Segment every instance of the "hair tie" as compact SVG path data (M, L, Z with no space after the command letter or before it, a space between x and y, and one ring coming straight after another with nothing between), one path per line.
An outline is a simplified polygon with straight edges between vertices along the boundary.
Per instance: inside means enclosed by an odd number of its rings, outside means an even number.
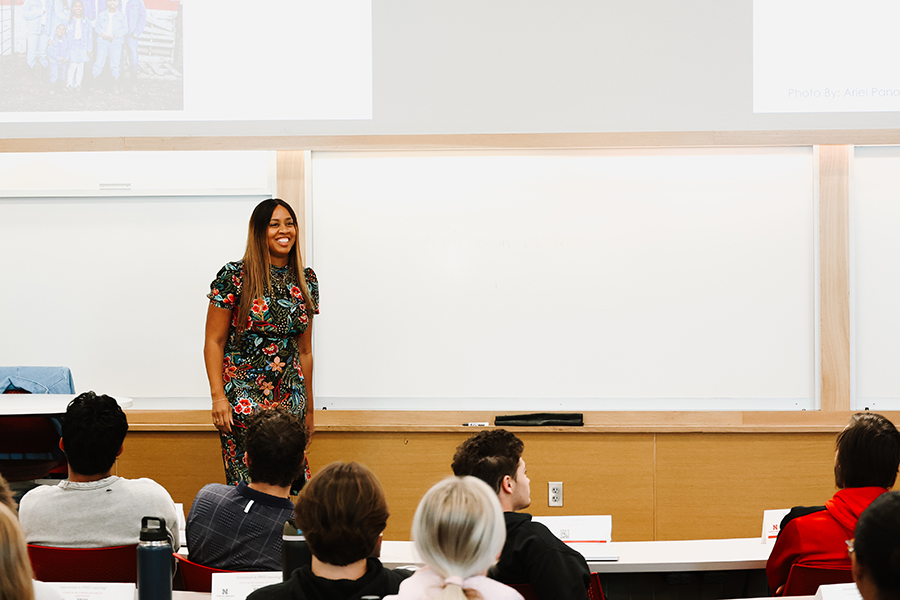
M458 576L452 576L444 579L445 585L456 585L462 588L463 586L463 581L462 577Z

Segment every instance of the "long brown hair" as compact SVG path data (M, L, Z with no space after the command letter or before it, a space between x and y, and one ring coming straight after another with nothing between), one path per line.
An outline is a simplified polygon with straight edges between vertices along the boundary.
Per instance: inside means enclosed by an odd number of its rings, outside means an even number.
M0 505L0 600L34 600L34 595L32 579L33 575L24 535L13 512L4 505Z
M243 259L243 274L241 296L237 314L236 327L239 332L247 329L247 322L253 302L271 291L270 268L267 234L269 223L276 207L281 206L288 211L294 223L295 235L293 249L289 256L288 265L302 293L308 317L311 323L315 310L315 306L308 288L304 272L304 266L298 242L298 222L293 208L282 199L272 198L263 201L256 206L250 218L248 229L247 245Z

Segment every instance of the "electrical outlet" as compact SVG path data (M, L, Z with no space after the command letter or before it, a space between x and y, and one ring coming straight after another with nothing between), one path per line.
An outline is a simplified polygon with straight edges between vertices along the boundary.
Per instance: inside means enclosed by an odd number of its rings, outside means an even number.
M553 507L563 507L563 482L548 482L548 506Z

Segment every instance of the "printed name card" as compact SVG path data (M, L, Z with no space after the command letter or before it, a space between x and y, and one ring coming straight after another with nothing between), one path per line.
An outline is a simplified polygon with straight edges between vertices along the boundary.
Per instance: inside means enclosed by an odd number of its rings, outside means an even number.
M778 535L780 530L780 524L782 520L788 513L790 509L775 509L764 511L762 535L762 539L764 543L770 543L774 542Z
M533 520L546 526L554 535L567 544L576 543L606 543L611 541L611 530L612 524L610 515L588 515L584 516L534 516Z
M46 583L59 593L64 600L135 600L136 585L132 583Z
M262 587L282 582L282 572L253 572L231 573L213 573L212 578L212 584L211 597L215 600L245 600L250 593Z
M846 583L844 584L829 584L820 586L815 596L815 600L863 600L855 583Z

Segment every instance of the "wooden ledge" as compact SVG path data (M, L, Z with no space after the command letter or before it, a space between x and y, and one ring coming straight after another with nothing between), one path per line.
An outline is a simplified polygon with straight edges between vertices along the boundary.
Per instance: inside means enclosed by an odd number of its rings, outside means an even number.
M313 134L242 136L211 136L191 135L166 137L152 136L111 136L48 138L0 138L0 152L123 151L296 150L329 151L409 151L523 149L627 148L690 147L753 147L806 146L825 144L892 145L900 143L900 129L820 129L816 130L687 131L540 133L321 135Z
M673 412L651 411L644 412L598 411L584 413L585 425L581 427L509 427L511 431L526 433L552 433L585 434L618 433L628 434L649 433L836 433L843 429L853 412L849 411L823 412L819 411L777 412L736 411L732 412ZM421 433L460 432L473 432L486 428L462 426L464 422L493 422L496 412L424 411L358 411L316 410L316 432ZM128 410L129 428L133 431L175 432L180 431L215 431L207 410L162 411ZM900 424L900 412L884 412L884 416Z

